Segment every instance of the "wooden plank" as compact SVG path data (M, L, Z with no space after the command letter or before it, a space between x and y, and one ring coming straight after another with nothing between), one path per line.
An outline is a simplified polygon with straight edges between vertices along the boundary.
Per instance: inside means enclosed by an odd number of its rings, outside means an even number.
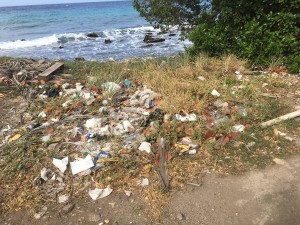
M64 63L58 62L57 62L49 68L45 70L45 71L40 74L39 73L38 80L40 80L47 81L51 79L52 75L61 70L63 70L64 66Z

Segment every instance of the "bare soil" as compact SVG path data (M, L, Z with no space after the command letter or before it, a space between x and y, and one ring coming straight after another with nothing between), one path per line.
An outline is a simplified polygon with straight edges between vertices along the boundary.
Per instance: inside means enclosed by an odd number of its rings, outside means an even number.
M187 186L184 191L177 192L163 210L163 215L160 221L156 221L150 217L145 206L138 198L139 194L134 192L130 198L123 194L113 194L106 198L98 200L94 202L88 198L76 201L74 210L67 214L62 212L63 205L56 205L48 206L48 210L42 218L38 220L34 218L28 211L24 210L7 215L0 220L1 224L10 225L40 225L87 224L96 225L107 222L111 224L180 224L199 225L197 224L210 225L228 224L235 225L251 225L280 225L284 224L295 225L299 224L300 216L299 212L300 208L300 157L298 156L285 160L283 165L275 165L263 170L256 170L240 176L234 176L220 177L215 174L208 174L205 178L202 187Z

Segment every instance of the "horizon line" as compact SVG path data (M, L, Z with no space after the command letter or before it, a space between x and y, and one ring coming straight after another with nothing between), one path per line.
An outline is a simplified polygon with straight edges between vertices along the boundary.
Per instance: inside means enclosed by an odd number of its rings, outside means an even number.
M126 1L132 1L130 0L108 0L104 1L97 1L85 2L81 2L65 3L53 3L39 4L35 4L19 5L14 5L4 6L0 6L0 8L18 7L33 6L51 5L61 5L76 4L80 4L97 3L111 2Z

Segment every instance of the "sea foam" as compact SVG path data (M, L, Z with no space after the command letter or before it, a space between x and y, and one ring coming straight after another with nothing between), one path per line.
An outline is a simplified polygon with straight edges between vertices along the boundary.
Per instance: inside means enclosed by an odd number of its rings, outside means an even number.
M44 37L31 40L21 40L5 42L0 42L0 49L8 50L12 49L16 49L33 47L37 47L49 45L53 44L58 42L58 38L56 35L52 35L50 36Z

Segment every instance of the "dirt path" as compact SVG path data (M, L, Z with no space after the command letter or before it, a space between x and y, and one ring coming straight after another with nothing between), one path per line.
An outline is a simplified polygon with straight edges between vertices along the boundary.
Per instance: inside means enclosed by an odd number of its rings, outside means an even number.
M281 225L285 224L294 225L299 224L300 218L300 158L296 157L285 161L284 165L276 165L264 170L251 172L243 176L231 176L224 178L219 178L214 174L206 176L203 187L197 188L191 188L178 194L172 201L168 207L170 218L175 217L180 213L185 216L185 220L177 222L177 224L202 224L208 225L212 224L216 225L227 224L245 225L249 224L262 225ZM175 224L169 219L165 219L162 224Z
M89 199L82 201L75 202L76 205L74 210L67 214L62 212L62 206L49 206L47 212L40 220L36 220L25 211L21 211L7 216L2 222L0 218L1 224L19 225L74 224L93 224L97 225L102 223L115 224L185 224L194 225L198 224L209 225L235 225L246 224L265 225L280 225L285 224L294 225L299 224L300 218L300 156L288 159L283 165L275 165L263 170L253 171L241 176L230 176L221 178L214 174L208 174L204 180L204 184L200 187L189 186L185 191L178 192L164 210L163 217L160 223L154 222L148 216L143 205L134 194L129 198L123 194L114 194L104 199L93 202Z

